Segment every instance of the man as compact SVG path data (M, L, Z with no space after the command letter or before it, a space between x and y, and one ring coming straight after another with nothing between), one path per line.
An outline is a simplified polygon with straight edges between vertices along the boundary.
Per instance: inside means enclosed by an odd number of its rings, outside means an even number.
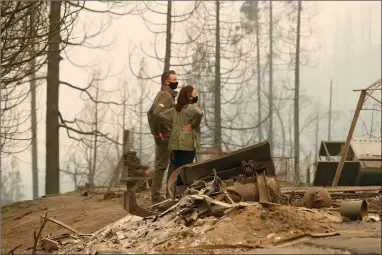
M169 159L170 161L170 167L168 171L167 179L174 170L173 167L174 166L172 153L168 150L168 144L171 133L172 123L159 115L163 111L175 106L175 98L177 95L177 91L175 91L178 85L177 78L175 71L171 70L163 73L161 79L161 89L155 97L153 104L147 114L151 132L154 138L156 148L155 151L155 162L154 171L152 179L151 196L152 204L158 203L164 200L165 198L161 196L160 191L162 184L164 173L168 167Z

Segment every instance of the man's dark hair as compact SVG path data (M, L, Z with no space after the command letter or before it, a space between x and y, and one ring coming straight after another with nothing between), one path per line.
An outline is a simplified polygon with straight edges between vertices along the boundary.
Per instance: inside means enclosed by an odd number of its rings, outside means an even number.
M161 85L164 85L165 81L168 80L169 76L172 74L176 75L174 74L176 74L174 70L170 70L168 71L163 73L161 77Z
M190 99L191 95L195 88L189 85L184 87L180 90L178 97L176 105L173 107L177 110L176 111L180 112L184 107L190 103Z

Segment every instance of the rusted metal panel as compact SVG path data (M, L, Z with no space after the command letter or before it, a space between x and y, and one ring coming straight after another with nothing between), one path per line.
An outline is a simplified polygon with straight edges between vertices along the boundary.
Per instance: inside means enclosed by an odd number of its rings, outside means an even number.
M348 153L343 168L343 172L338 185L340 186L347 185L356 185L360 186L375 185L382 185L382 172L381 139L359 139L355 138L351 140ZM333 184L334 175L332 177L333 167L338 167L339 161L334 161L333 159L329 161L318 161L315 176L314 185L319 186L325 186ZM325 144L330 155L331 156L341 156L342 150L344 146L345 142L334 142L322 141L320 149L320 156L326 156Z
M238 172L241 168L241 162L246 161L253 160L258 168L266 168L266 172L267 176L275 176L275 169L271 155L270 146L269 142L264 142L236 151L222 155L218 157L202 162L198 162L185 166L183 170L180 173L181 178L186 185L190 185L195 180L200 179L212 173L212 169L214 169L218 172L230 169L238 169Z
M365 156L367 159L376 158L381 158L382 156L381 148L382 140L380 139L367 139L353 138L351 141L349 150L351 150L355 155L358 159L363 159ZM326 146L330 156L340 156L342 152L342 149L345 143L346 142L340 141L322 141L320 147L319 152L319 156L327 156L326 152L325 147Z
M244 184L236 184L227 188L227 190L232 190L236 192L241 196L243 201L259 201L259 196L258 189L256 183L248 183Z
M345 143L346 142L338 141L322 141L321 144L319 151L319 156L327 156L327 154L325 148L325 144L326 146L326 147L330 156L337 156L341 155L341 152L342 148Z
M373 185L377 185L381 186L382 184L382 173L381 168L361 168L357 175L356 180L356 184L360 186Z
M142 217L146 217L154 215L154 213L146 210L138 206L136 200L135 191L131 190L129 190L124 192L124 209L128 212L133 215L136 215Z
M360 161L361 170L362 169L379 169L381 172L382 167L382 163L381 161L377 161L374 160L370 161Z
M380 159L382 158L381 147L381 139L352 139L351 144L353 150L355 154L358 159L366 159L364 158L372 159L370 158Z
M317 168L315 174L314 182L314 186L331 186L339 163L338 161L317 161ZM358 173L360 169L360 163L356 161L345 161L344 166L343 172L339 180L338 186L352 186L356 185L356 180Z

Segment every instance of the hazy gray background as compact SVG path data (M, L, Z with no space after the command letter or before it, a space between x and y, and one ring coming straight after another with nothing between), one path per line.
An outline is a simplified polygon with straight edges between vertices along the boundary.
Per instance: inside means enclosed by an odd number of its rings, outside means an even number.
M317 15L311 22L311 27L313 34L309 41L319 50L315 55L319 61L317 67L301 67L301 91L315 98L314 104L319 102L322 107L323 115L327 111L329 99L329 89L330 79L333 79L333 111L338 111L333 124L332 140L345 140L352 115L360 93L351 90L366 87L381 77L381 1L321 1L315 3ZM81 48L75 48L70 51L70 58L78 64L97 63L102 70L110 67L110 71L116 75L103 82L103 89L112 90L121 85L121 81L125 76L130 86L135 86L138 82L130 73L128 66L128 55L132 48L142 43L147 49L153 40L153 36L146 28L141 18L137 16L126 16L114 20L110 28L97 39L106 41L115 40L114 44L106 51L92 51ZM38 112L38 127L39 181L40 195L44 194L45 178L45 114L46 86L40 86L37 92ZM78 93L61 86L60 95L60 110L67 119L71 119L80 111L84 104ZM32 199L31 162L31 153L29 149L24 152L15 156L22 176L24 199ZM90 78L89 73L71 64L63 55L60 77L78 86L85 86ZM63 161L73 143L67 136L65 130L60 130L60 154ZM84 22L97 26L97 21L103 15L87 14L82 16L77 28L79 34L83 29ZM308 148L313 151L314 129L305 130L300 143L305 143ZM73 190L72 180L67 176L61 173L61 192ZM157 64L148 62L148 68L151 74L160 73L161 69ZM319 140L327 138L327 124L322 124ZM173 2L174 7L181 9L190 2ZM128 128L136 127L137 122L130 119L126 122ZM358 124L355 136L360 137L365 133ZM160 86L153 84L151 90L151 99ZM4 169L9 169L9 157L2 162ZM370 118L369 113L362 113L362 117L366 120ZM375 121L380 123L381 119L379 112ZM340 61L344 59L344 55L348 56L348 61ZM89 7L98 3L88 2ZM137 59L135 70L139 68ZM29 101L25 107L29 108ZM345 47L350 52L345 52Z

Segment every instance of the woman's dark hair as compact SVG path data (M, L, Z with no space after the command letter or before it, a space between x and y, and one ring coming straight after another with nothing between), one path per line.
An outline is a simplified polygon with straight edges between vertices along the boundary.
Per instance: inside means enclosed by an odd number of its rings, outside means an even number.
M190 103L190 99L191 95L194 90L194 87L190 86L186 86L182 88L179 93L176 105L174 106L176 110L176 111L180 112L184 107Z

